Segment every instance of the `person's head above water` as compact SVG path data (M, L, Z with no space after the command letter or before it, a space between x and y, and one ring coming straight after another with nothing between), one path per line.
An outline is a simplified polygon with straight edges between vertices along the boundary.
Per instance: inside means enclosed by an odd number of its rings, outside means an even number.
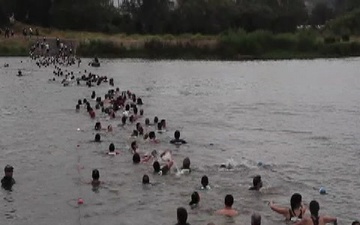
M200 199L200 197L198 193L199 192L194 191L196 192L193 192L191 196L191 200L189 204L191 207L191 205L195 205L199 203Z
M149 131L149 139L152 140L150 139L155 139L156 137L155 132L151 131L150 133Z
M188 214L185 208L181 207L180 207L178 208L177 209L177 216L178 224L176 225L185 225L187 224L187 220Z
M98 169L94 169L92 172L92 179L95 180L99 180L100 176L99 171Z
M252 186L251 190L259 190L262 186L263 185L262 182L261 177L262 176L258 175L254 177L253 180L253 188Z
M131 149L134 151L136 151L138 146L137 147L137 142L135 141L134 140L131 144Z
M145 121L145 125L149 126L150 125L150 121L149 118L146 118Z
M225 201L224 201L226 209L227 208L231 208L234 202L234 200L233 196L228 194L228 195L225 196Z
M153 164L154 173L155 172L157 173L160 172L161 169L160 164L158 161L155 161Z
M190 161L189 157L187 157L183 160L183 164L182 169L190 169Z
M95 130L101 130L101 126L102 127L100 122L96 122L95 126Z
M127 118L124 114L124 116L122 116L121 121L122 119L122 124L125 125L126 123Z
M133 163L135 164L139 164L141 160L140 157L141 156L137 153L136 152L133 156Z
M114 152L115 151L115 147L113 143L112 142L109 146L109 152Z
M352 225L360 225L360 222L358 221L354 221L353 220Z
M290 203L292 211L294 211L296 209L300 208L302 203L302 197L299 193L295 193L291 196Z
M160 123L157 124L157 129L160 130L162 130L162 124Z
M316 201L314 200L310 202L309 206L310 212L312 216L318 217L318 215L320 208L319 203Z
M150 179L148 175L144 174L146 175L143 175L142 182L144 184L149 184L150 183Z
M101 137L99 133L98 132L95 136L95 142L100 142L101 141Z
M158 118L156 115L154 118L154 124L157 124L159 119Z
M174 137L176 140L180 139L180 131L176 130L174 133Z
M251 225L261 225L261 215L257 213L253 213L251 217Z
M12 177L13 176L13 172L14 168L10 165L6 165L4 169L5 176L8 177Z
M205 188L209 185L209 181L207 176L205 174L201 179L201 184L203 188Z

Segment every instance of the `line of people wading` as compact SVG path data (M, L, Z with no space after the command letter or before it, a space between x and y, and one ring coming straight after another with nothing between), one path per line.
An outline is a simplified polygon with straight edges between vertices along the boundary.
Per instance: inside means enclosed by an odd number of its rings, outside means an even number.
M105 117L113 121L119 118L118 128L134 126L134 130L129 134L132 139L131 144L129 149L125 151L117 149L113 143L109 143L109 148L106 154L112 157L122 154L131 154L134 165L142 163L152 165L154 175L162 176L166 176L171 174L191 176L191 165L190 158L186 157L183 161L181 168L174 168L175 162L171 151L167 150L163 152L159 152L156 150L149 152L141 152L138 144L138 140L145 140L145 143L149 143L153 144L159 148L161 141L156 136L156 134L160 135L167 131L166 119L159 119L156 115L151 123L149 118L144 118L145 113L143 100L130 90L122 91L118 88L113 89L114 85L114 80L105 76L99 76L85 71L77 77L74 72L60 67L63 66L71 66L76 64L70 54L65 56L63 49L55 56L41 56L32 54L32 59L36 60L37 66L56 66L53 74L56 77L66 77L62 80L61 84L65 86L78 86L85 85L90 88L98 86L102 84L109 84L112 88L102 97L97 95L95 91L92 91L89 101L87 98L78 100L75 109L77 113L86 112L92 121L96 120L94 126L95 133L94 142L102 142L101 135L104 132L111 133L115 131L111 123L104 128L100 120ZM296 225L323 225L329 223L337 224L337 218L328 216L323 216L319 214L320 206L316 200L312 200L308 206L303 205L301 194L295 193L291 196L290 203L290 207L286 207L277 205L271 200L268 204L270 209L283 216L285 220L291 222ZM210 191L209 179L206 175L201 178L199 190L192 193L191 200L189 204L190 210L196 210L200 204L200 191ZM234 198L232 194L227 194L224 199L224 208L216 211L214 213L222 216L235 217L239 215L238 211L233 208ZM4 169L5 175L1 181L2 187L6 190L11 191L15 181L13 177L14 168L10 165L6 165ZM185 207L180 207L176 209L177 217L177 225L188 225L188 213ZM100 172L97 168L92 171L92 179L91 184L94 191L98 191L99 187L104 184L100 179ZM175 130L173 139L169 143L179 147L187 143L181 136L180 130ZM248 191L260 191L263 187L261 176L258 175L253 178L253 184ZM261 215L256 212L251 215L251 225L261 225ZM148 174L144 174L142 178L142 184L149 186L156 185L156 183L151 182ZM226 169L232 169L232 165L228 164L223 164L219 167ZM354 221L351 225L360 225L359 221ZM55 77L48 81L56 81ZM91 101L95 104L95 110L92 105ZM60 43L56 47L61 48ZM67 85L63 84L65 79ZM214 223L210 223L207 225L214 225ZM96 114L102 115L97 117ZM77 203L82 204L82 201Z

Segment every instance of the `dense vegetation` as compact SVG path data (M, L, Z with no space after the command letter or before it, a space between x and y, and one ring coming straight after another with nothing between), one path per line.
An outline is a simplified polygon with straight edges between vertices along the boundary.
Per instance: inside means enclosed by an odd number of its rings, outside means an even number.
M194 33L211 34L217 34L231 29L236 30L240 28L248 32L259 30L268 30L275 33L294 32L297 26L303 24L324 24L326 21L360 6L360 0L228 0L122 0L120 6L115 8L112 0L0 0L0 25L8 23L8 16L13 14L18 21L49 27L56 27L62 29L97 31L111 33L166 34Z
M123 57L169 58L264 59L301 58L352 56L360 56L360 43L358 37L360 33L360 0L177 0L175 5L175 0L122 0L119 7L115 7L112 0L0 0L0 28L9 23L9 16L13 14L17 21L44 27L40 32L50 36L65 38L69 38L76 43L78 54L82 56ZM11 44L10 50L8 40L0 44L0 54L7 55L25 53L26 46L30 44L23 40ZM65 35L61 32L52 28L66 29ZM68 30L83 31L90 31L94 33L74 32ZM301 25L311 25L314 29ZM111 35L115 33L123 33L120 35ZM304 29L298 29L300 25Z

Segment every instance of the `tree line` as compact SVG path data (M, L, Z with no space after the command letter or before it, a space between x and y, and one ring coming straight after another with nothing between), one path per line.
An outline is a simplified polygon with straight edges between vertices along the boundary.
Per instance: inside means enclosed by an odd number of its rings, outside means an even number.
M360 0L334 0L330 1L322 0L312 0L317 2L310 10L306 5L304 0L176 0L123 0L119 7L115 7L112 0L0 0L0 25L8 24L9 16L13 14L16 20L46 27L54 27L62 29L97 31L112 33L120 32L124 33L153 34L173 34L188 33L217 34L229 30L243 29L248 32L259 30L267 30L275 33L294 32L299 24L323 24L327 21L337 16L360 7Z

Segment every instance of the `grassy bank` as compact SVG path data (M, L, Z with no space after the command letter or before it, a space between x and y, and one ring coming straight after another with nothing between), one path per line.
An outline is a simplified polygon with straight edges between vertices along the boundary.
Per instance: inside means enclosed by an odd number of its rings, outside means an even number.
M230 31L224 33L216 36L212 36L185 34L176 36L170 35L161 35L157 36L149 35L127 35L123 34L111 35L99 33L68 31L62 31L42 28L38 28L40 32L40 37L34 37L29 40L19 35L9 39L0 38L0 55L5 56L23 56L28 54L28 49L30 45L43 36L55 38L58 37L63 40L72 42L76 48L77 55L84 57L93 57L96 55L103 58L137 58L160 59L199 59L236 60L269 59L305 59L339 57L360 56L360 42L358 37L342 37L325 35L313 30L301 31L294 34L276 34L266 31L259 31L247 33L242 30ZM25 25L15 24L15 32L20 34L23 26Z

